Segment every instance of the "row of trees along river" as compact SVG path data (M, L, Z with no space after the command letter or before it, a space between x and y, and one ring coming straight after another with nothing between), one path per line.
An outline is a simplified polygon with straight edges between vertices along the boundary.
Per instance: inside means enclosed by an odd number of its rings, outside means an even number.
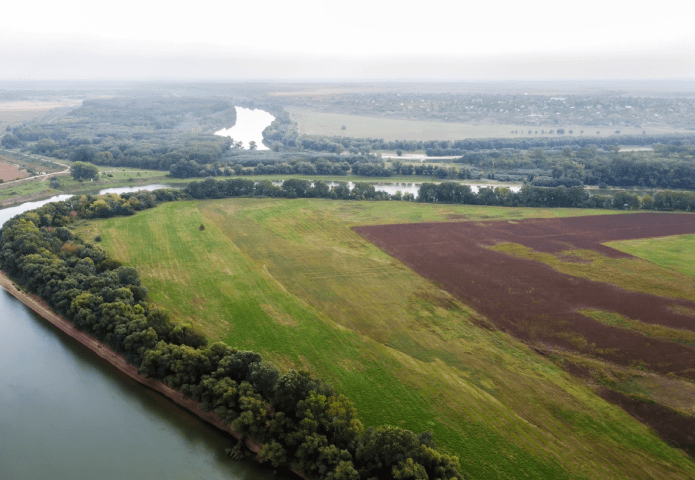
M222 343L207 346L207 340L187 326L170 323L167 313L146 303L147 289L141 285L136 270L119 264L102 249L77 237L67 228L75 219L134 214L138 210L155 207L159 202L180 200L186 196L185 191L170 189L100 197L85 195L47 204L6 221L0 231L1 245L0 260L3 270L20 285L39 296L55 311L120 354L143 375L157 380L195 400L204 411L213 411L235 431L263 445L259 455L275 467L292 466L310 477L330 480L380 478L462 479L456 458L437 451L431 434L425 431L419 435L398 427L384 426L364 429L350 400L336 392L331 386L305 372L282 372L255 352L239 351ZM115 422L125 413L116 410Z
M42 478L63 479L93 478L120 480L126 478L209 479L227 478L260 480L273 478L272 472L245 462L234 462L224 455L224 449L237 441L155 392L116 371L77 342L46 322L25 305L0 288L0 322L4 333L0 337L0 449L0 478L17 480ZM0 211L0 226L14 216L49 202L68 199L67 194L39 202L31 202Z

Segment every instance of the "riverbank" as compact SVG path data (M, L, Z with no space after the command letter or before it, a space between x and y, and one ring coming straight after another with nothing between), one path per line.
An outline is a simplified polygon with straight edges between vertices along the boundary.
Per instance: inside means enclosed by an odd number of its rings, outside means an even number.
M127 363L124 356L116 352L87 333L78 329L68 320L53 312L45 302L36 296L27 293L18 288L5 272L0 271L0 285L8 292L37 314L69 336L74 339L121 372L140 383L160 393L215 427L233 436L238 440L242 438L242 434L231 429L214 411L206 412L201 409L198 403L191 399L185 398L181 392L173 389L161 382L138 374L136 367ZM244 443L250 451L258 454L264 445L247 438ZM293 469L292 471L306 480L305 476L300 472Z
M92 193L97 189L102 190L112 188L146 186L155 183L187 183L184 181L175 181L163 175L159 177L151 177L127 181L118 181L110 182L102 181L66 188L46 190L23 195L13 196L0 201L0 209L12 207L23 203L44 200L59 195L79 195Z

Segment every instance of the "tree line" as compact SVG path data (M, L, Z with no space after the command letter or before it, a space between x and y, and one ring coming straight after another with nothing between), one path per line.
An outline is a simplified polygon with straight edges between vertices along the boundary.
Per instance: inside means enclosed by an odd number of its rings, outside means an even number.
M147 303L148 289L142 285L136 270L112 259L102 247L75 236L69 228L76 219L129 215L162 202L187 198L185 192L172 189L132 194L95 196L75 196L65 201L52 203L19 215L6 222L0 231L0 265L11 278L27 290L38 295L63 317L120 353L144 375L161 381L199 402L204 411L214 411L235 430L263 444L260 457L276 466L292 465L312 478L335 480L357 480L364 478L462 479L457 458L438 451L430 433L416 434L408 430L391 426L364 428L351 401L325 382L304 371L282 372L255 352L239 350L220 343L207 346L207 340L188 325L174 325L166 311Z
M505 187L482 187L475 193L470 186L452 182L433 183L427 182L420 185L417 196L407 193L397 192L393 194L376 190L373 184L357 181L351 190L345 181L331 187L321 180L288 179L278 186L267 180L256 182L248 179L236 178L218 181L212 177L200 182L192 182L184 190L185 194L195 199L216 199L245 196L288 198L320 198L344 200L407 201L495 206L561 208L586 208L632 210L669 210L695 211L695 193L669 190L657 192L654 196L648 195L641 197L635 193L627 191L619 191L612 194L592 194L584 186L564 187L542 187L526 184L517 192Z

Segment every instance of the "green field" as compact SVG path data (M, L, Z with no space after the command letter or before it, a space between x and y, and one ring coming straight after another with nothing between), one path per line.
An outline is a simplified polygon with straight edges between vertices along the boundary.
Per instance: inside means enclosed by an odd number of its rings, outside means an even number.
M687 274L650 258L646 255L635 255L643 258L610 258L591 250L569 250L557 255L537 251L522 245L511 243L496 244L492 249L531 260L545 263L563 273L595 281L613 284L625 290L643 292L659 296L680 298L695 301L695 290L692 285L692 281ZM686 262L688 256L693 257L692 250L682 255L675 251L665 252L653 247L653 257L663 260L667 258L676 264L679 260L675 256L680 255L680 261ZM640 242L662 242L664 239L645 239L645 240L605 243L610 246ZM692 271L692 263L683 269ZM670 240L683 237L665 237ZM693 245L693 240L684 242ZM668 241L663 245L669 245Z
M695 277L695 235L682 235L680 236L675 236L624 241L619 241L606 243L606 245L634 256L648 261L666 268L674 270L684 275Z
M237 347L259 351L284 368L305 368L330 381L355 402L365 425L395 424L417 431L432 430L439 447L460 456L462 469L475 479L650 478L694 478L695 464L683 453L668 446L649 429L618 408L602 400L580 380L566 373L551 361L503 332L488 329L484 318L350 230L354 225L453 220L464 216L470 220L571 216L619 212L571 209L523 209L386 202L256 199L228 199L211 201L169 203L133 216L86 223L77 230L87 240L100 233L105 248L117 259L137 268L153 302L170 310L176 321L193 323L213 340L220 340Z
M541 126L489 124L474 124L386 118L374 116L365 116L344 114L326 113L294 108L288 108L292 121L297 122L299 127L299 133L305 135L314 135L381 138L387 141L403 140L412 141L443 140L458 140L474 138L520 138L572 136L579 137L580 131L584 131L583 137L604 137L614 135L615 128L610 129L571 125L560 125L556 127ZM623 135L641 135L645 129L633 127L621 126L620 129ZM541 135L541 130L547 131L559 127L565 128L566 132L573 130L574 134L555 135ZM671 133L677 130L666 128L646 128L647 134ZM526 132L530 129L540 133L530 135ZM519 130L516 134L511 132ZM602 132L597 135L597 130Z
M569 250L556 255L535 251L525 246L512 243L496 244L492 249L546 264L565 274L614 285L624 290L642 292L668 298L679 298L695 301L695 290L693 286L695 251L695 235L677 236L609 242L605 245L631 254L638 258L611 258L590 250ZM584 356L573 355L564 351L563 358L586 368L603 383L621 391L626 381L630 388L639 388L641 395L681 413L695 415L695 384L687 380L650 373L638 368L621 367ZM649 337L695 346L695 334L691 331L650 324L627 318L615 312L585 309L581 313L604 324L638 332ZM695 315L695 311L674 304L671 309L680 314Z

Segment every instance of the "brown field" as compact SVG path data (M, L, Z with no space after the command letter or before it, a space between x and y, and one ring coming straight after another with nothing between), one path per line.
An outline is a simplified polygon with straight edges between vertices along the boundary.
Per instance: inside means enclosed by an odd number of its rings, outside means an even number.
M354 227L356 231L411 267L420 274L435 281L496 323L498 327L532 343L573 351L625 366L643 365L651 371L695 379L695 349L689 345L600 322L579 311L590 309L617 313L637 322L680 330L695 331L695 317L687 312L695 309L695 299L669 298L643 292L626 290L610 284L566 274L546 264L490 248L495 245L517 244L541 252L591 251L614 258L631 256L600 244L605 241L695 233L695 215L646 213L633 215L595 216L542 220L526 220L510 222L468 222ZM577 263L587 262L582 257L564 259Z
M28 171L21 171L11 163L4 161L0 158L0 179L6 182L19 178L23 178L29 176Z
M641 291L650 288L619 281L609 275L593 275L593 279L561 272L556 266L562 264L593 268L592 261L599 257L606 259L634 259L629 255L601 244L608 241L695 233L695 215L645 213L641 214L509 221L410 224L354 227L355 231L437 284L460 298L491 320L500 328L535 346L539 352L557 357L569 372L585 379L590 385L605 384L612 388L597 386L596 393L650 426L666 440L695 456L695 417L689 414L694 400L690 385L695 378L695 284L691 277L679 277L682 287L671 291L671 298ZM650 374L656 379L657 390L653 395L644 378ZM636 387L636 397L624 389L626 385ZM607 372L619 377L603 382ZM660 279L651 277L650 282L658 284ZM595 268L599 270L606 265L599 262ZM521 249L524 255L514 255Z

